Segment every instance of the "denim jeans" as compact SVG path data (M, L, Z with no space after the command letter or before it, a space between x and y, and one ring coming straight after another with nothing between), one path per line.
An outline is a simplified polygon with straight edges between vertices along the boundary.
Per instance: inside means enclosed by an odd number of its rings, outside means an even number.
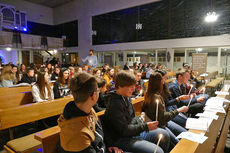
M171 120L182 127L186 127L185 126L187 120L187 116L182 113L179 113L176 117Z
M160 142L160 146L157 149L157 153L167 153L169 148L170 142L170 137L167 131L163 129L159 128L158 129L151 131L147 132L143 132L138 136L130 137L126 138L122 138L118 140L114 145L122 149L123 151L135 153L154 153L155 149L156 149L156 145L159 138L159 134L162 134L163 136Z
M170 148L172 149L179 141L180 140L175 137L177 136L182 132L186 132L187 130L179 125L172 121L169 121L167 124L165 129L167 130L170 136L171 142Z
M206 102L209 98L209 95L207 94L200 94L195 97L196 99L203 96L205 97L205 100L201 103L204 107L206 103Z

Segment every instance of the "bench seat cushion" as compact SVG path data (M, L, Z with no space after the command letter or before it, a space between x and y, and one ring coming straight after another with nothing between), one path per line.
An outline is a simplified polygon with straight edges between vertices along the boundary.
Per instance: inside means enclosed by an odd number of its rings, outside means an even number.
M41 147L41 142L35 139L34 138L35 133L28 135L23 137L12 140L8 142L7 143L6 145L13 150L18 153L20 153L30 150L34 148L35 149Z

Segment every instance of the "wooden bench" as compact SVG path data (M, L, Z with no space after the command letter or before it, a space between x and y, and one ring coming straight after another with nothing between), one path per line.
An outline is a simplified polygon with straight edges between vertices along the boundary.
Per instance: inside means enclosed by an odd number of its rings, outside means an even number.
M59 115L62 111L67 102L74 100L73 99L72 97L66 97L64 98L63 98L47 101L36 103L28 104L24 105L20 105L15 107L3 109L0 109L0 130L8 129L9 128L24 124L43 119L57 115Z
M168 72L166 75L167 78L171 78L176 76L176 71L171 71L173 72Z
M41 148L42 145L41 142L35 139L34 138L34 134L32 134L19 138L15 139L8 142L6 143L8 144L4 145L4 148L7 152L12 153L30 153L35 151L37 152L36 150L40 148Z
M175 80L177 78L172 78L165 80L165 83L168 84Z
M47 118L53 116L58 115L63 111L64 107L68 102L73 100L73 98L71 97L67 97L63 98L53 100L37 103L29 104L0 110L0 130L6 129L20 125ZM34 139L34 134L33 134L26 136L16 139L9 141L4 147L9 153L18 152L28 153L37 149L41 147L41 142L37 140Z
M16 94L16 93L31 92L32 89L31 86L27 86L23 87L1 87L0 90L0 98L2 96Z
M187 151L185 152L188 153L223 153L226 142L227 134L229 128L230 122L229 123L230 117L230 106L228 103L226 109L225 107L226 112L226 116L225 114L218 113L219 117L218 120L213 120L212 123L209 128L209 131L207 132L196 130L189 130L190 132L199 133L197 134L204 133L206 134L204 135L208 137L208 139L202 144L200 144L196 142L190 141L186 139L181 139L179 142L173 149L170 153L178 153ZM218 97L227 98L225 99L230 99L230 96L224 96L218 95ZM224 91L224 88L221 90Z
M214 95L214 93L216 90L220 90L222 85L224 81L224 77L221 77L214 79L208 83L207 83L206 87L207 91L209 88L210 94L210 95Z
M42 143L42 147L43 153L57 153L57 145L59 141L59 138L60 128L57 126L50 128L37 133L36 133L34 137ZM135 111L135 113L139 115L141 113L142 109L142 103L144 99L143 97L136 99L132 101ZM98 116L101 117L103 116L105 111L102 111L97 113Z
M23 93L15 93L15 94L13 93L5 95L0 96L0 109L6 109L16 107L21 105L30 104L28 103L33 103L33 97L31 92L25 92Z
M213 80L208 83L207 82L206 88L218 88L219 85L224 81L224 77L219 77L221 78L217 78Z
M210 79L209 80L215 79L218 74L218 71L214 71L207 74L209 75L206 76L198 76L197 79L203 81L204 81L205 84L205 80L206 80Z
M167 84L171 83L172 81L174 81L176 78L173 77L176 75L176 71L170 72L166 74L166 76L168 79L165 82ZM146 91L148 89L148 83L149 83L149 81L145 82L144 84L146 88ZM146 73L144 75L146 75ZM143 73L142 73L143 74Z

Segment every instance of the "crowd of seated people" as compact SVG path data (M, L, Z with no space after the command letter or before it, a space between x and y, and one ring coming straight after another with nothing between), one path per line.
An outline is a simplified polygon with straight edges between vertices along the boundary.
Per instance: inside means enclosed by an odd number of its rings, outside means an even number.
M117 152L150 153L156 150L157 153L168 152L180 141L176 137L182 132L187 131L185 124L188 116L194 116L202 111L208 96L195 88L188 94L191 81L190 69L182 69L176 73L176 79L169 84L165 84L166 76L166 70L164 66L160 64L155 65L151 64L137 64L132 67L125 65L124 70L110 66L106 63L103 67L93 68L89 68L87 64L80 67L62 67L56 64L47 63L39 66L32 64L28 67L23 64L18 68L17 66L8 64L1 71L1 87L10 87L18 83L27 83L32 85L33 102L40 102L68 96L73 96L75 100L68 103L65 107L62 115L59 116L58 123L61 129L60 138L59 151L63 153L77 153L75 152L88 153L101 152L101 150L109 152ZM131 102L133 97L144 96L143 109L141 116L136 116ZM102 125L95 113L105 110L105 119ZM160 133L164 138L160 143L159 147L156 146ZM190 106L187 106L192 94L194 96ZM148 79L148 87L145 86L143 78ZM45 120L56 123L56 117L51 120ZM156 117L156 107L160 108ZM147 75L143 77L143 72ZM160 102L156 106L156 101ZM50 84L52 79L53 85Z

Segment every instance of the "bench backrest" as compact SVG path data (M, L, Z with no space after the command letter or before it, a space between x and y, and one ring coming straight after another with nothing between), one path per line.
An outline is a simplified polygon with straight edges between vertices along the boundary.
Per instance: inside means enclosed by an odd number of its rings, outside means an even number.
M17 93L10 92L12 93L10 94L0 96L0 109L4 109L16 107L21 105L30 104L28 103L33 103L33 97L31 92Z
M59 138L60 128L57 126L50 128L42 131L35 134L35 139L36 139L42 142L43 149L43 153L57 153L57 145L59 141ZM133 105L136 113L139 114L142 110L142 105L144 98L143 97L133 100ZM103 118L104 114L105 111L100 111L102 112L98 112L97 114L99 118Z
M16 93L31 92L32 89L31 86L27 86L23 87L1 87L0 90L0 98L2 96L16 94Z
M173 72L168 72L166 75L166 77L170 78L176 76L176 71L171 71Z
M208 79L215 79L218 74L218 71L212 71L214 72L210 72L208 75Z
M64 98L63 98L47 101L42 102L23 105L6 109L0 109L0 130L6 129L12 127L28 123L42 119L43 119L57 115L58 115L63 111L64 107L68 102L73 100L73 98L71 97L66 97Z

